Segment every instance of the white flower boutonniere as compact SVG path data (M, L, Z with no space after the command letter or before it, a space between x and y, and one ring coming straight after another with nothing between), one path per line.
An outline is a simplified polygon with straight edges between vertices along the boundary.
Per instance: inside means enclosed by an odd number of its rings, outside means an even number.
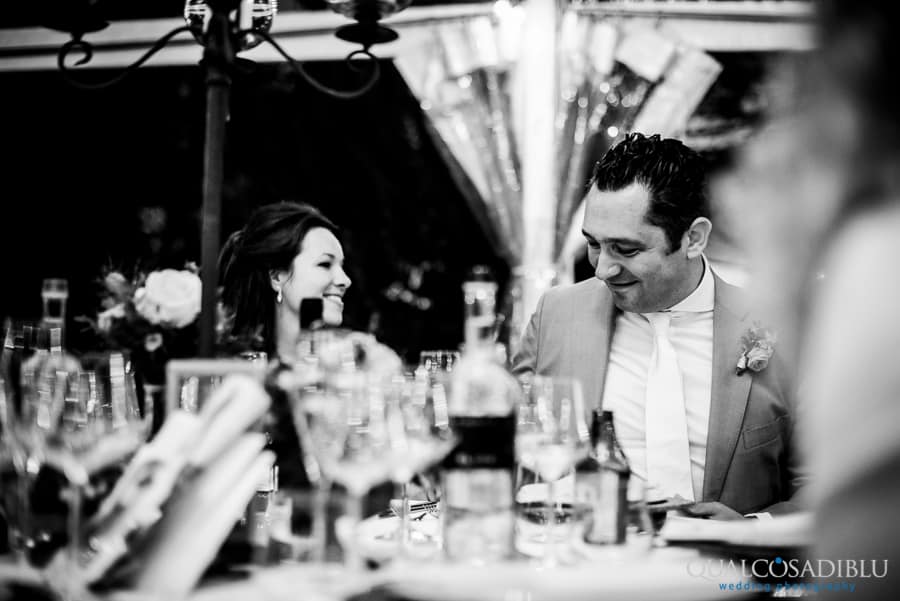
M741 352L736 367L736 373L740 375L747 371L760 372L766 368L774 352L774 347L776 340L774 332L755 323L744 335L741 340Z

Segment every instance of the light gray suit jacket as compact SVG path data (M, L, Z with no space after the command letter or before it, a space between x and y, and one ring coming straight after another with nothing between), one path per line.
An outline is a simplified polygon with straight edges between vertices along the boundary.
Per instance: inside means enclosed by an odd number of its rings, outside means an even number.
M792 501L802 481L793 440L796 395L792 382L776 351L766 369L756 373L747 371L738 376L736 369L743 334L754 324L740 291L716 277L715 288L712 390L702 500L720 502L743 514L764 511L784 513L798 508ZM513 360L513 372L518 375L532 373L576 377L582 382L586 402L599 407L602 399L609 354L617 313L611 294L600 280L593 278L576 284L551 289L541 298Z

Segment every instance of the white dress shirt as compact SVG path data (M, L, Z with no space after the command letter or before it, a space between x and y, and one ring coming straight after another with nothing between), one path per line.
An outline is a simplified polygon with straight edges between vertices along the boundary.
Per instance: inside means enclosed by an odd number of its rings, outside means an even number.
M675 350L683 381L694 498L701 501L702 497L712 383L714 280L708 261L703 257L704 271L700 284L688 297L667 310L673 313L669 335L670 340ZM647 480L645 429L645 409L646 383L654 342L653 331L647 318L638 313L620 312L616 318L615 329L610 350L602 403L603 409L614 411L614 423L619 440L628 458L633 473L642 479Z

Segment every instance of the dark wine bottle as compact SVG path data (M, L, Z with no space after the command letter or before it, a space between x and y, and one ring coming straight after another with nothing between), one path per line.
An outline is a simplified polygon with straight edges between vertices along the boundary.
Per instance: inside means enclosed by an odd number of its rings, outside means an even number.
M592 416L591 437L593 448L589 455L576 465L576 497L579 503L590 505L592 512L584 536L586 542L596 544L624 544L628 512L627 493L630 470L626 456L617 439L612 412L595 409Z

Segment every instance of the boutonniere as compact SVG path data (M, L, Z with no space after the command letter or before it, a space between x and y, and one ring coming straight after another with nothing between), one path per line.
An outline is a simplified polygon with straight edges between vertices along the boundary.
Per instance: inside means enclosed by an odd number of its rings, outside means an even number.
M736 374L740 375L747 371L760 372L766 368L774 352L774 346L777 339L773 331L756 324L748 329L741 339L741 352L736 367Z

